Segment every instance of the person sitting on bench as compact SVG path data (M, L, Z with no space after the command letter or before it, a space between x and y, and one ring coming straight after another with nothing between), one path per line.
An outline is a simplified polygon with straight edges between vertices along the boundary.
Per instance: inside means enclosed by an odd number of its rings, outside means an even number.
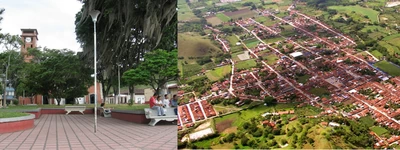
M100 107L101 105L100 109L101 107L100 116L104 116L104 112L109 113L111 113L111 108L105 108L105 103L101 103Z
M160 96L159 96L156 94L154 94L153 97L150 98L149 103L151 109L157 110L158 116L165 116L165 115L162 102L161 103L161 104L156 101L158 100L160 100ZM157 97L157 100L156 99Z
M173 107L174 107L174 111L177 116L177 110L178 102L177 95L173 95L173 96L170 103L172 108Z

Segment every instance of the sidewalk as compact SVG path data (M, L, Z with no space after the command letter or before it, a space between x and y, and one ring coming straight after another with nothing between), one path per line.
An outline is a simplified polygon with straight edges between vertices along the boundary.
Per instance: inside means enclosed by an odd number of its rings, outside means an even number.
M12 133L0 134L0 149L6 149L8 150L19 149L23 150L27 149L40 150L46 149L57 150L77 150L84 149L88 150L105 149L118 149L122 150L131 149L163 149L168 150L177 149L177 126L168 122L159 122L156 126L152 127L145 124L137 124L112 118L98 117L98 128L97 133L93 133L94 119L94 115L42 115L40 118L35 120L35 127L32 129Z

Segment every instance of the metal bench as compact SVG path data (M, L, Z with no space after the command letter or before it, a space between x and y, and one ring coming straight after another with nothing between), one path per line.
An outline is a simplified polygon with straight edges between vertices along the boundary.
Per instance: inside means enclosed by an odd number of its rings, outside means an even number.
M74 111L78 111L83 114L85 113L82 113L86 110L86 106L65 106L65 111L67 111L66 115L67 115L71 112Z
M145 115L147 119L151 119L150 123L148 124L151 126L155 126L155 124L162 120L169 121L173 121L178 119L178 118L174 111L175 108L165 108L166 110L165 112L166 116L158 116L157 110L154 110L149 108L145 108Z

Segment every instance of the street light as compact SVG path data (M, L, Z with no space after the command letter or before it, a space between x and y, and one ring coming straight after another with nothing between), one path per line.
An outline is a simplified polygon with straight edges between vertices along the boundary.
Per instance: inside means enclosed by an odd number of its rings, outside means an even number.
M95 90L94 95L95 93L94 100L95 105L94 110L95 119L94 122L94 131L96 134L97 130L97 83L96 85L97 81L97 61L96 54L97 56L96 47L96 26L97 18L100 13L100 11L96 10L92 10L90 13L90 15L93 21L94 25L94 92Z
M6 98L7 92L6 94L7 81L7 77L10 61L11 54L10 52L8 59L8 63L6 65L5 79L4 82L4 92L3 99L2 104L3 102L3 108L6 108L7 96Z
M120 69L122 66L122 64L118 64L118 102L120 99L120 94L121 96L120 89Z

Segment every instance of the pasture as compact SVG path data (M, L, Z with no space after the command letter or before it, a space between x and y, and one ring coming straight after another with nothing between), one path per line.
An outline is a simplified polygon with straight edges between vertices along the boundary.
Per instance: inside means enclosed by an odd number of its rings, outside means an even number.
M215 68L215 69L206 73L206 75L212 82L217 81L224 78L225 76L231 72L231 67L232 69L231 65L226 65L224 66Z
M178 34L178 47L179 47L178 51L178 55L179 57L183 57L188 60L188 57L194 57L211 56L214 54L221 53L221 49L212 43L212 41L207 37L198 35L197 33L180 33L182 34Z
M400 68L397 66L391 63L384 60L385 61L381 61L374 64L374 66L375 66L392 76L400 76Z
M367 8L363 7L356 5L358 6L329 6L328 9L332 9L336 10L340 12L345 12L351 16L352 13L353 15L353 12L359 15L365 16L365 15L369 17L367 18L371 20L371 22L378 22L378 14L380 13L370 8Z
M254 59L249 59L251 60L242 61L238 62L235 66L235 69L249 69L255 67L257 64Z
M231 18L222 13L217 13L216 16L217 17L223 22L228 22L232 19Z
M212 26L214 26L222 24L224 22L222 20L215 16L213 17L209 17L206 19L209 24L210 22Z

